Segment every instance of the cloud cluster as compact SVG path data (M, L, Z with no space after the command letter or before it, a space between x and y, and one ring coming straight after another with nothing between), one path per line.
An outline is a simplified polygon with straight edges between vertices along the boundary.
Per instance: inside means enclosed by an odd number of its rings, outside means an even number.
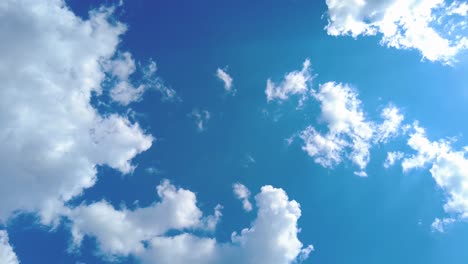
M61 0L46 0L42 1L24 0L19 1L5 0L0 5L0 34L9 41L2 42L0 50L0 77L2 81L0 92L0 119L2 126L0 133L0 165L3 175L0 179L0 221L5 221L13 212L20 211L39 212L44 223L52 222L62 209L63 204L93 185L96 180L96 166L101 165L109 166L123 173L131 173L135 166L130 162L135 156L151 147L153 138L144 131L138 124L119 114L100 114L90 103L93 94L100 95L104 90L102 86L107 74L105 65L113 62L121 36L126 30L125 25L110 20L113 8L102 8L91 11L88 20L83 20L70 11ZM115 74L125 78L126 66L116 66L111 69Z
M231 243L220 243L209 237L222 217L221 206L216 206L212 215L205 216L198 206L195 193L175 186L166 180L156 187L159 200L150 206L131 209L116 209L106 200L72 207L67 203L94 185L97 179L97 166L108 166L125 174L134 171L133 157L151 148L153 137L125 115L110 112L103 114L90 102L94 99L105 104L101 95L108 92L111 99L123 105L139 101L156 71L156 64L152 61L142 69L142 79L131 80L138 67L130 53L117 50L122 35L127 27L112 18L113 7L102 7L91 11L87 20L76 16L62 0L7 0L0 3L0 34L10 41L0 43L0 77L2 81L0 92L0 119L2 123L0 161L2 172L0 179L0 222L6 222L13 214L25 212L37 212L43 225L58 225L66 217L72 235L74 248L78 249L84 237L94 237L105 256L133 256L147 263L254 263L267 258L270 263L286 264L306 258L312 247L303 248L297 237L297 221L300 216L299 204L289 199L283 190L266 185L256 197L259 212L257 218L250 227L235 235ZM4 231L0 231L0 263L19 263ZM204 130L210 115L207 111L195 111L193 115L200 130ZM158 87L168 99L175 96L174 91ZM173 235L168 231L178 231Z
M416 153L405 155L401 163L403 171L407 172L414 169L423 168L428 167L431 174L436 183L447 195L447 201L444 206L444 210L449 214L460 219L468 220L468 160L467 156L468 152L468 148L466 147L460 150L456 150L451 146L455 139L441 139L437 141L433 141L429 140L424 129L416 123L412 126L412 131L407 142L408 146ZM437 218L433 225L433 229L441 231L447 225L455 221L451 218L441 220Z
M424 58L430 61L439 61L446 64L450 64L456 61L456 56L462 51L468 49L468 39L466 35L468 30L467 19L468 5L463 1L425 0L371 0L367 1L359 0L327 0L328 12L328 24L326 28L328 34L333 36L348 35L355 37L362 35L382 35L381 44L398 49L414 49L419 50Z
M345 157L358 167L359 171L354 172L359 176L367 176L365 169L370 159L370 148L375 144L386 143L388 139L395 137L401 133L404 116L398 108L392 105L387 106L381 111L381 123L369 120L363 110L356 91L346 84L330 82L319 85L318 91L311 87L310 60L305 60L302 71L294 71L286 75L280 86L271 87L268 80L266 91L268 101L275 99L280 101L288 99L290 95L298 93L302 95L301 103L310 96L320 104L321 113L318 121L326 126L326 132L321 132L314 126L309 126L299 133L299 136L304 143L302 149L318 163L324 167L331 168L342 162Z
M163 181L156 189L161 201L145 208L138 208L134 210L123 209L117 210L104 201L87 205L81 205L69 211L68 216L71 222L75 245L79 245L84 235L96 237L102 253L109 257L115 257L131 255L139 259L144 263L180 264L185 263L212 264L221 263L257 263L286 264L306 259L313 248L312 246L304 247L297 237L299 230L296 223L301 214L300 208L298 203L289 199L283 190L267 186L262 187L261 192L255 197L258 210L257 217L250 227L242 230L240 234L234 232L230 243L221 243L208 236L195 235L192 231L210 230L219 220L220 214L219 207L215 207L215 215L204 217L197 205L196 197L193 192L176 187L167 181ZM171 236L165 234L171 230L178 230L178 234Z

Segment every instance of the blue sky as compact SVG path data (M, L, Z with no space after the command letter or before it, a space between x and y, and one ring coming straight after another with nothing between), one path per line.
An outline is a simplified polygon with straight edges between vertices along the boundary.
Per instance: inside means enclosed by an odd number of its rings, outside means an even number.
M0 264L26 263L274 263L466 263L468 232L468 174L466 109L468 77L468 2L456 0L372 1L343 0L213 1L154 1L8 0L0 6L0 32L4 40L0 47L0 118L2 122L0 160Z

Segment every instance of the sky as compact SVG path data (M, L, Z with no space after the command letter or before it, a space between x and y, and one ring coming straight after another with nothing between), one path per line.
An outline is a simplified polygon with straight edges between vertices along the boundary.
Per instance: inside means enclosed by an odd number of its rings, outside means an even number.
M274 264L305 263L381 263L466 263L468 256L468 145L466 117L468 113L468 2L461 0L256 0L220 1L76 0L3 0L0 4L0 118L0 264L34 263L69 264L111 263L206 264L231 263Z

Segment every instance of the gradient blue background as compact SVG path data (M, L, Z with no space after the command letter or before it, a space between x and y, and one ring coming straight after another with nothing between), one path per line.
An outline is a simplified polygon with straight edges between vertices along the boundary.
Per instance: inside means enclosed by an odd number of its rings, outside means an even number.
M231 233L248 226L255 216L255 211L246 214L232 193L232 183L244 183L255 194L265 183L282 188L302 206L300 240L305 244L313 244L316 250L305 263L338 264L436 263L465 264L468 260L468 223L456 223L445 233L432 233L430 226L435 217L443 217L444 193L438 190L427 169L404 174L398 166L385 170L382 166L386 152L404 147L402 141L374 148L368 170L369 178L354 177L352 164L345 163L332 170L323 169L302 151L298 143L288 146L284 140L310 124L315 124L319 113L317 104L310 100L303 111L297 111L295 102L267 104L264 92L267 78L279 82L285 73L300 68L305 58L310 58L315 75L314 86L329 81L349 83L359 91L364 109L370 117L377 117L381 109L390 102L402 108L408 121L418 119L433 140L447 136L460 136L458 144L466 143L468 87L468 54L462 54L454 68L422 60L418 51L400 51L379 46L377 37L354 38L328 36L323 29L327 23L325 1L303 0L239 0L235 1L189 0L128 0L116 13L116 18L129 26L128 32L123 36L120 48L131 52L136 60L144 63L151 57L158 63L158 75L183 98L179 103L162 102L156 92L148 92L142 101L131 106L138 113L136 120L157 139L152 148L134 159L138 166L133 175L122 176L109 168L99 168L99 182L74 202L107 200L117 207L123 203L130 207L136 199L141 207L157 200L155 186L165 177L177 185L195 191L201 207L207 215L218 202L224 206L222 220L215 234L218 241L229 241ZM22 263L108 263L98 255L95 240L86 238L80 253L67 253L70 236L66 225L61 225L55 230L37 225L34 215L22 215L13 220L8 228L11 243ZM216 67L227 67L238 93L233 97L224 95L222 84L215 76ZM188 115L194 108L205 109L213 113L205 132L199 133ZM99 6L100 1L68 0L70 9L85 18L89 9ZM246 167L246 155L251 155L257 162ZM156 175L144 171L149 167L157 168L162 172ZM122 263L136 263L131 259L122 259Z

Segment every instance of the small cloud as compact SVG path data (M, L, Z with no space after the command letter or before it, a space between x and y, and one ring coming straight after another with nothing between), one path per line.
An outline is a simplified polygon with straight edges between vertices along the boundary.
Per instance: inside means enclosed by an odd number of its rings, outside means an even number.
M146 65L136 64L130 53L126 52L121 54L120 54L114 59L105 65L111 76L111 82L114 83L114 87L110 91L110 96L112 100L122 105L126 106L131 103L141 101L143 96L146 91L152 89L160 93L163 101L181 101L175 90L165 85L161 79L156 76L157 66L156 62L150 59ZM142 74L142 78L137 82L132 81L130 77L134 74L138 69Z
M274 100L281 102L287 100L290 96L295 95L301 95L298 107L302 106L307 98L307 95L313 78L310 67L311 63L309 59L306 59L303 64L303 68L299 71L294 71L287 73L281 83L277 84L270 79L267 80L267 85L265 91L268 103Z
M397 152L389 152L387 153L387 157L383 165L385 167L383 168L388 168L394 165L396 161L398 161L404 158L404 153L399 151L395 151Z
M233 191L237 199L241 200L245 211L250 212L252 209L252 205L249 200L249 198L251 194L248 188L244 185L240 183L236 183L234 184L233 185Z
M247 168L251 165L255 163L256 163L256 161L250 154L246 154L243 161L243 165L241 165L245 168Z
M298 259L299 261L299 263L301 263L306 260L307 260L311 252L313 252L315 250L313 245L309 245L306 247L301 249Z
M224 70L220 68L217 69L216 75L224 84L224 88L228 93L235 94L236 91L233 88L233 79L227 72L227 68L226 66Z
M164 172L161 170L155 167L148 167L144 170L149 174L156 175L162 175Z
M357 176L362 177L367 177L368 176L366 172L364 171L356 171L353 173Z
M437 232L444 233L447 226L455 222L455 219L451 218L444 218L442 219L436 218L432 224L431 226L431 230L434 232Z
M206 124L209 120L211 117L211 115L209 111L205 110L194 109L189 115L189 117L193 118L197 127L198 132L202 132L206 130Z

